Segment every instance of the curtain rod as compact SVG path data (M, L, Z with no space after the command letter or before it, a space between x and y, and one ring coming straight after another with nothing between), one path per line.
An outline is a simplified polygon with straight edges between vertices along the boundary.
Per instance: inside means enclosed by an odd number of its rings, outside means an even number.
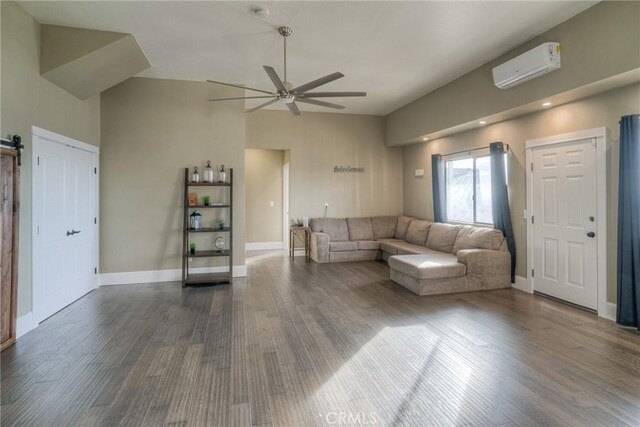
M472 149L464 150L459 151L445 154L440 154L442 157L459 154L464 153L470 153L470 152L482 150L490 148L490 146L483 146L485 147L480 147ZM504 144L503 142L503 146L507 149L504 151L508 151L511 149L510 148L509 144Z

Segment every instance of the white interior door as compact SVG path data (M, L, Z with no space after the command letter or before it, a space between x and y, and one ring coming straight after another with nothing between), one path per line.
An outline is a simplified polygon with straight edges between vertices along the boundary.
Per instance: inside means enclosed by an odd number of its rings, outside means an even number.
M34 155L33 184L33 294L34 314L36 322L40 322L79 298L96 287L97 283L96 243L97 239L96 211L97 183L96 172L97 154L69 146L55 139L43 137L33 134Z
M597 309L597 225L596 172L596 150L595 139L585 139L572 142L547 146L533 149L532 196L533 217L532 221L533 233L533 290L542 293L591 309Z

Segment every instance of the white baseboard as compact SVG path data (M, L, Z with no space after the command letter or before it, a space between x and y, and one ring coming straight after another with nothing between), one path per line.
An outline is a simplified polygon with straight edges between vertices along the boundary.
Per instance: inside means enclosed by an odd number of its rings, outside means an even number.
M168 270L138 271L132 272L104 273L100 275L100 286L147 283L177 281L181 281L182 269L170 269ZM210 267L206 268L193 268L189 271L196 274L203 273L211 273L227 271L227 267ZM235 265L233 268L233 277L246 277L246 265Z
M519 276L515 276L515 283L512 284L512 288L520 290L529 293L533 293L533 291L527 282L527 278Z
M617 308L617 304L608 302L607 301L606 306L604 312L598 312L598 316L601 317L605 318L609 320L616 321Z
M18 318L17 317L16 326L16 339L18 339L25 334L33 329L38 325L33 325L33 314L34 313L30 312Z
M614 321L616 321L616 316L617 306L615 303L607 302L604 310L598 311L598 316ZM515 283L511 285L513 288L529 293L533 293L533 289L528 285L526 278L519 276L515 276Z
M283 249L284 246L282 241L278 241L274 242L260 242L246 243L245 248L247 251L252 250L270 250Z

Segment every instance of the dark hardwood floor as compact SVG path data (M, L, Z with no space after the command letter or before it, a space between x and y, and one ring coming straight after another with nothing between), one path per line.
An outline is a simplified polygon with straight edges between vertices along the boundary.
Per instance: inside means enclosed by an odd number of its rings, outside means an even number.
M594 426L640 425L640 335L594 315L544 298L508 290L420 298L390 281L386 264L374 262L321 265L278 257L255 261L248 265L248 278L224 286L182 289L179 283L102 287L53 316L1 355L1 425L65 426L70 425L282 425L571 425Z

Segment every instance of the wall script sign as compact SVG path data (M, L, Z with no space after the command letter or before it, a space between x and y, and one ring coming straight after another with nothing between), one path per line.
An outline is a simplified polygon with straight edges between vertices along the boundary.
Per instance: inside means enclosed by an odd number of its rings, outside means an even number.
M334 169L334 173L363 173L365 172L365 168L359 167L353 167L349 166L345 167L341 166L335 166Z

